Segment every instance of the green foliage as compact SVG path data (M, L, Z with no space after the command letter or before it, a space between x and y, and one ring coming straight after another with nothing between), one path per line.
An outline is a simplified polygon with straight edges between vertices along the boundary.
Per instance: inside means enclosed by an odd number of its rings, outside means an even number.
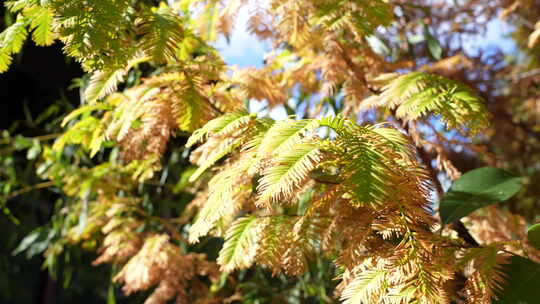
M443 55L464 51L454 47L455 33L467 32L456 18L447 37L435 37L447 24L447 11L478 13L458 6L432 15L431 4L380 1L275 0L249 8L248 29L274 47L260 68L228 68L211 44L223 35L230 38L236 15L249 1L183 1L73 0L9 0L6 6L17 18L0 35L0 72L6 70L29 36L40 47L62 42L64 53L79 62L88 74L76 82L80 86L81 102L75 109L67 107L45 130L55 134L31 137L3 132L0 144L0 206L8 216L12 205L23 216L26 210L13 200L35 201L43 223L34 223L18 246L9 246L9 250L35 259L42 254L45 267L55 273L77 260L71 255L92 252L93 265L110 264L113 272L102 279L109 291L100 288L100 300L163 304L175 300L190 303L282 303L333 302L328 292L345 303L489 303L499 295L502 304L512 298L530 302L528 286L537 281L534 262L540 259L537 226L532 226L524 239L527 222L503 209L487 208L488 218L470 212L512 198L523 187L523 178L493 167L469 170L486 161L511 169L526 167L498 158L506 147L491 147L487 141L506 128L524 128L528 136L535 136L536 126L526 127L533 118L523 114L477 137L501 109L494 108L506 91L487 92L481 57L465 63L466 54L442 59ZM265 110L285 109L290 116L281 120L246 111L253 99L265 103ZM438 227L468 215L466 227ZM465 171L444 196L440 182L459 177ZM434 191L440 195L439 217L432 211ZM421 33L426 44L414 46L410 35ZM482 78L461 69L470 64ZM113 283L121 284L124 295L133 297L123 298ZM522 99L534 103L535 95ZM475 93L481 89L486 102ZM35 124L27 110L28 124ZM500 232L489 226L500 225ZM46 114L35 120L44 122Z
M218 117L210 121L202 127L194 132L187 141L186 146L190 147L200 141L205 139L209 134L214 134L225 135L230 134L246 125L253 119L253 115L251 115L245 111L236 111Z
M142 35L140 43L140 49L153 58L157 63L161 63L174 60L176 57L176 52L179 46L179 42L184 38L184 32L181 19L166 5L161 5L158 9L148 13L148 15L144 16L139 27L140 34Z
M384 26L389 25L393 18L392 9L391 5L383 1L377 0L372 1L357 1L353 4L346 1L315 1L315 5L317 9L316 16L316 23L331 29L342 27L343 24L349 23L362 35L366 35L370 34L379 26ZM350 9L354 7L354 11Z
M528 228L527 234L529 243L537 249L540 249L540 224L535 224Z
M372 270L370 271L364 271L359 275L350 283L342 294L342 298L344 304L350 304L368 302L375 302L371 299L377 299L381 293L383 293L386 288L384 283L385 279L386 271L382 270Z
M100 98L113 91L124 75L130 68L130 62L136 53L141 52L150 57L156 64L160 64L174 61L185 35L182 19L165 4L155 8L125 0L74 1L28 1L10 1L7 6L11 11L18 14L17 21L0 34L0 72L6 71L14 54L19 52L28 32L32 30L32 38L37 45L44 46L52 44L56 38L64 42L64 50L67 55L75 58L82 63L85 69L91 71L99 70L93 78L93 85L86 97L91 101Z
M88 116L71 126L68 132L67 132L55 142L53 149L58 151L63 150L66 144L79 144L88 149L90 156L94 156L99 150L104 139L104 129L100 120L92 116Z
M0 72L3 72L7 70L12 60L12 56L20 51L25 40L27 35L26 24L26 20L22 17L18 17L16 22L14 23L1 33L0 34Z
M389 128L383 128L379 126L360 127L349 124L344 128L342 127L334 129L340 136L335 147L330 148L331 152L339 155L345 159L351 157L350 162L342 167L342 176L348 176L347 185L354 189L355 196L360 203L367 203L382 202L388 198L388 194L391 190L387 187L394 177L395 165L401 166L406 164L399 164L394 157L401 155L407 158L411 156L407 151L407 141L399 131ZM388 149L380 149L383 145Z
M290 194L294 192L294 188L299 187L307 178L310 172L314 170L322 158L321 152L318 145L308 142L295 145L293 149L279 153L275 160L277 165L269 168L264 172L264 176L260 181L258 188L260 195L259 200L262 202L280 202ZM267 138L272 135L268 135L264 138Z
M86 102L91 104L104 97L116 91L118 84L122 82L129 70L138 64L149 60L149 58L140 54L129 61L126 67L115 69L108 69L94 72L90 78L90 82L85 91L85 96Z
M46 7L35 6L25 10L25 14L27 18L31 19L30 28L33 30L32 35L32 40L39 46L47 46L52 44L55 39L55 35L53 29L53 25L54 19L53 12L50 8Z
M499 304L512 304L516 303L531 304L536 303L540 295L540 291L536 285L540 277L540 264L534 262L519 256L512 256L508 264L504 266L504 273L507 278L508 284L500 294L498 299L492 302Z
M52 9L57 17L55 17L54 27L59 37L65 44L64 50L68 56L74 57L81 62L86 69L91 70L109 68L109 69L122 67L131 56L135 47L133 28L133 9L127 0L68 1L53 0L45 2L44 6Z
M262 237L261 230L264 226L264 220L259 219L256 217L246 217L244 218L240 218L233 223L227 232L225 238L225 242L221 250L217 261L221 266L223 271L229 272L235 269L248 268L254 261L259 239Z
M277 153L291 149L296 143L297 145L307 133L312 132L320 126L319 120L304 120L296 121L286 120L274 124L269 130L260 144L259 151L266 154Z
M485 167L470 171L465 174L459 179L455 181L449 190L441 200L439 206L442 222L446 224L459 219L469 214L475 210L486 206L504 201L515 195L522 187L523 178L519 177L500 169L489 167Z
M395 110L396 117L408 121L415 121L425 116L430 112L441 117L442 121L446 123L448 128L475 133L488 125L488 118L484 103L481 98L464 85L440 76L418 72L412 72L407 74L395 77L390 83L383 87L383 92L379 95L374 95L364 102L369 106L383 106Z

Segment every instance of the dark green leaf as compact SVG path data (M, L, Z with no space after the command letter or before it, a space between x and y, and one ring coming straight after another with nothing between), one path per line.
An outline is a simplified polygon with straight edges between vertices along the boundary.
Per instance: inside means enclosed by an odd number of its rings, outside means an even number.
M527 233L528 235L528 239L529 243L535 247L535 248L540 250L540 223L537 223L529 228Z
M449 191L445 194L440 203L439 208L442 223L446 224L459 219L469 214L475 210L489 205L507 200L514 195L521 189L522 183L522 178L503 170L491 167L484 167L467 172L459 179L454 182Z
M34 139L33 142L32 146L27 150L27 159L30 160L35 159L41 152L41 145L39 141L40 140Z
M374 35L371 35L366 37L366 39L373 51L379 55L384 56L388 56L391 54L391 50L389 48L381 39Z
M540 288L537 287L540 280L540 265L528 259L514 255L510 260L510 264L504 266L504 271L507 283L504 288L498 300L493 301L493 303L502 304L535 304L539 303L540 297Z
M107 304L116 304L116 299L114 291L114 287L113 283L110 283L108 291L108 295Z
M26 149L32 147L33 143L32 139L26 137L20 136L22 135L17 135L15 138L14 144L16 149L19 150Z
M37 246L43 242L43 239L45 239L47 235L47 231L45 227L38 227L27 235L22 240L12 253L14 255L16 255L33 247Z
M434 59L439 60L442 58L442 48L439 42L430 32L428 27L424 23L424 37L426 41L428 49L430 53Z

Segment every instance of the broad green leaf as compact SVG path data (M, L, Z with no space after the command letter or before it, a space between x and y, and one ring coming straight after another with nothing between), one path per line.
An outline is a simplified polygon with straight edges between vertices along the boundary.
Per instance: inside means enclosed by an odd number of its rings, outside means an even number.
M518 256L514 256L510 258L510 263L504 266L504 272L506 275L507 284L502 288L504 288L498 300L493 301L493 303L500 304L535 304L539 303L540 297L540 288L538 288L538 282L540 282L540 265L528 259Z
M535 248L540 250L540 223L537 223L529 228L527 233L528 235L528 239L529 243L535 247Z
M424 37L426 41L428 49L430 53L434 59L439 60L442 58L442 48L439 42L430 32L428 27L424 23Z
M379 55L384 56L388 56L391 54L391 50L389 48L381 39L374 35L371 35L366 37L366 39L373 51Z
M108 291L107 304L117 304L114 290L114 285L111 281Z
M55 231L49 229L45 227L38 227L31 232L26 236L21 241L15 250L13 250L12 255L16 255L22 252L26 252L26 257L30 258L39 254L43 253L51 244L51 242L55 235Z
M42 149L40 142L38 139L34 139L33 142L32 146L27 150L27 159L29 160L36 159L39 155L41 153Z
M439 209L442 222L446 224L466 216L475 210L486 206L507 200L518 192L522 186L522 178L503 170L491 167L483 167L466 173L460 179L456 180L449 190L444 196L440 202Z
M46 234L46 229L43 227L38 227L31 232L23 238L17 247L13 250L12 254L15 255L20 253L26 250L35 243Z

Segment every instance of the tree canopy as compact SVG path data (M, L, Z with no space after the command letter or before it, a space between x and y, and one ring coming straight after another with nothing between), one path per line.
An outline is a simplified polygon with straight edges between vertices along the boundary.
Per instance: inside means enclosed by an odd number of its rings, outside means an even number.
M539 190L540 174L540 4L534 0L457 1L345 0L174 0L163 2L148 0L6 0L0 36L0 73L19 71L27 76L37 69L24 61L38 45L53 51L42 59L63 55L65 60L51 61L38 77L19 77L19 86L30 79L40 88L30 100L41 100L28 105L29 89L8 86L8 78L0 78L0 84L24 102L5 100L23 116L7 114L0 139L0 226L3 230L0 264L0 301L10 303L214 303L537 303L540 266ZM270 49L260 67L239 67L225 63L215 43L229 40L236 26L244 26ZM506 24L510 33L487 48L471 43L495 24ZM238 24L239 12L248 12L247 24ZM36 277L40 264L47 271ZM279 109L284 115L269 115Z

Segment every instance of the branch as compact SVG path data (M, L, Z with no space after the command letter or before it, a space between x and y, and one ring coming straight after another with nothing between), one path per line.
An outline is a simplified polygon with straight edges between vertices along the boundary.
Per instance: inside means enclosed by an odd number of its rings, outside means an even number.
M36 190L50 187L55 185L55 181L48 181L25 187L21 189L15 191L6 196L5 199L8 200L23 194L29 192Z
M540 74L540 68L536 68L526 72L523 72L512 77L513 82L517 82L523 79L535 76Z
M27 139L32 140L45 141L49 140L54 139L62 135L62 133L52 133L54 134L50 134L32 137L27 137ZM0 149L0 154L3 154L13 152L19 150L12 145L5 148ZM5 144L9 144L12 138L7 138L1 142L0 143Z
M180 234L177 230L167 219L160 217L151 215L140 209L135 209L136 212L145 217L149 219L155 220L159 222L168 230L172 237L178 241L183 242L187 242L187 240L182 236Z

